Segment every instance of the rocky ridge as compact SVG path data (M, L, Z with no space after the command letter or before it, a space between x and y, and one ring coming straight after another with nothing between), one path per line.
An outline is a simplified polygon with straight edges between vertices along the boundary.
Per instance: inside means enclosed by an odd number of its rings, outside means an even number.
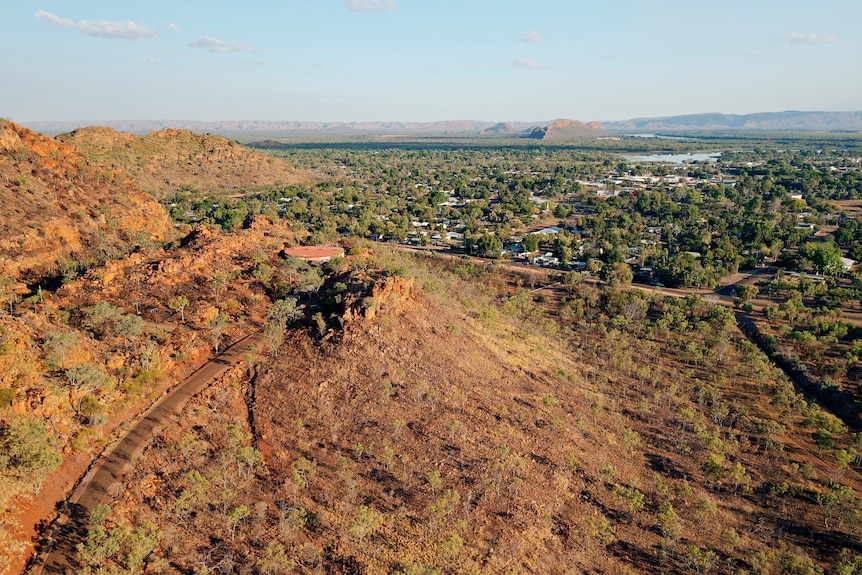
M16 281L33 282L59 274L64 263L74 268L83 263L113 256L142 241L158 241L167 239L172 233L172 226L165 212L153 197L137 188L121 169L96 165L83 158L72 146L59 142L10 122L3 122L0 127L0 199L5 207L0 228L0 273Z
M57 136L57 140L73 145L92 163L112 169L122 168L140 187L160 198L169 196L178 191L188 189L206 192L236 188L252 188L270 185L293 185L312 180L313 175L289 167L284 161L247 148L236 142L217 135L195 133L185 130L168 128L142 136L119 132L107 127L88 127Z

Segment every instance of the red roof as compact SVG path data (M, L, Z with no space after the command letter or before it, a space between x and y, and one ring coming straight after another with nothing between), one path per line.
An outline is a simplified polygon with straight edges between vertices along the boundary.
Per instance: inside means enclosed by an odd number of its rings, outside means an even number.
M285 255L296 257L306 260L314 260L327 259L335 257L340 257L344 255L344 251L342 247L320 246L296 246L298 247L284 248Z

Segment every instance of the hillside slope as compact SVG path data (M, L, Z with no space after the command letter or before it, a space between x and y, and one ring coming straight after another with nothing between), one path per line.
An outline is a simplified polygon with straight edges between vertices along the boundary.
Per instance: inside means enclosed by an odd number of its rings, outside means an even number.
M854 560L860 532L857 470L837 467L829 453L814 454L807 427L832 420L805 402L736 329L727 313L695 301L654 298L576 285L559 313L551 316L496 270L443 262L421 263L400 256L352 256L320 294L315 331L294 330L277 354L258 360L254 375L238 374L234 383L211 390L155 443L136 472L138 488L116 498L111 525L157 525L162 535L152 559L162 573L185 573L198 567L290 573L320 570L333 573L741 573L813 573ZM836 447L846 441L836 428ZM339 302L348 308L334 317Z
M282 247L296 243L294 233L286 222L257 218L239 234L224 234L198 227L173 249L143 248L121 259L110 260L57 289L4 308L0 314L0 518L0 574L18 573L33 549L36 536L93 458L110 440L112 431L131 419L163 391L179 381L215 351L257 330L266 313L268 288L259 278L269 279Z
M143 136L117 132L110 128L92 127L57 136L57 140L74 146L91 162L113 169L121 168L142 188L160 199L186 187L204 192L237 188L251 188L269 185L290 185L312 180L311 174L290 168L284 161L249 149L224 137L173 129L166 129Z
M55 276L79 265L114 256L142 241L164 240L172 233L172 226L165 212L153 197L132 184L122 171L100 166L86 160L71 146L58 142L4 120L0 125L0 201L4 207L0 229L0 273L18 281L36 281L46 276Z

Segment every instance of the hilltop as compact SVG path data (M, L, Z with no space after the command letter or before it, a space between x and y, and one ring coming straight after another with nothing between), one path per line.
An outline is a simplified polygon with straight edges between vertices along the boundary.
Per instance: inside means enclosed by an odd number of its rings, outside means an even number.
M121 168L100 165L84 158L75 147L59 142L5 120L0 126L0 196L4 209L0 231L0 272L16 281L38 281L44 277L74 274L78 268L115 256L143 242L166 240L172 233L173 227L164 211L155 199L135 185Z
M57 135L56 140L73 146L92 163L112 169L122 169L142 188L159 198L169 196L182 189L187 189L205 192L222 191L237 188L247 189L270 185L293 185L314 179L310 174L292 168L283 161L250 149L224 137L169 128L141 136L117 132L109 127L92 127L79 129L67 134Z
M562 119L558 119L546 126L534 128L530 133L528 137L536 139L555 141L562 141L582 139L595 137L603 133L602 125L596 122L591 122L587 124L574 120Z

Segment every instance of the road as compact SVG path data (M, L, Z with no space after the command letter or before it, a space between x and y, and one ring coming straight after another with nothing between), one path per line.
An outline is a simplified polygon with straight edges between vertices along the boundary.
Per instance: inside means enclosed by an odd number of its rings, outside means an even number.
M715 303L720 303L730 306L734 305L736 285L747 284L753 284L767 277L775 276L776 268L758 268L750 272L741 272L725 278L726 282L714 289L680 288L660 287L633 282L629 288L651 293L658 293L662 295L677 297L684 297L691 294L697 294ZM525 261L499 260L492 260L470 256L469 261L480 262L486 265L495 265L505 267L523 273L539 273L548 276L554 273L563 273L564 270L534 266ZM389 242L379 242L396 251L426 254L433 253L440 257L445 257L451 259L460 259L466 255L438 246L429 246L425 247L411 246ZM603 283L598 278L588 277L583 280L589 283ZM556 282L544 287L558 286ZM531 291L540 291L542 287Z
M70 496L51 528L49 537L42 552L27 571L33 575L57 575L75 572L73 559L76 552L76 545L86 537L89 516L92 509L99 504L108 503L122 486L125 476L133 469L135 461L142 453L153 437L180 412L189 400L230 368L242 361L254 346L260 346L263 340L261 332L256 332L237 342L220 355L199 368L167 395L152 406L90 470Z

